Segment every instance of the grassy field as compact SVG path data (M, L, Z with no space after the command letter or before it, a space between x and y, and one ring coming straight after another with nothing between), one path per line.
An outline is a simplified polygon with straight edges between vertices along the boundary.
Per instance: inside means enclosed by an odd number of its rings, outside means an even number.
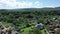
M21 29L25 31L20 34L28 34L30 29L32 28L30 27L27 28ZM43 30L41 30L42 34L49 34ZM32 32L32 34L33 34L33 33Z

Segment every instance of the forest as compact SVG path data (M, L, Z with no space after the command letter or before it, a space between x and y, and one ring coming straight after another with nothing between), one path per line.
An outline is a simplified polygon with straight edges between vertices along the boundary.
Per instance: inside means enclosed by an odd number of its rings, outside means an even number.
M17 30L20 34L60 34L60 8L26 8L26 9L0 9L0 22L2 23L0 24L0 30L3 30L3 32L5 32L5 33L8 32L9 34L11 34L11 33L13 30ZM35 26L37 23L42 23L44 25L40 27L43 27L42 29L41 28L40 29L38 27L35 27ZM10 27L10 29L6 29L4 30L4 28L9 28ZM5 31L6 30L6 31Z

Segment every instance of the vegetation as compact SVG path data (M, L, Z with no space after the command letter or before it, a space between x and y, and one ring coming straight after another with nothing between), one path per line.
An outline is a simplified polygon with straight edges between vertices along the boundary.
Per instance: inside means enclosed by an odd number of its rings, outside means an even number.
M44 30L38 30L37 28L34 28L32 29L33 32L29 32L31 29L32 26L35 26L35 25L37 22L40 22L44 24L45 29L47 29L49 31L50 29L48 29L47 25L45 25L44 23L51 19L51 18L58 18L58 20L60 19L60 9L54 9L54 8L50 8L50 9L48 9L46 8L45 10L43 7L42 9L20 9L20 10L18 10L16 9L16 10L14 9L13 10L2 9L0 10L0 22L2 22L2 23L4 26L11 26L14 27L15 29L24 30L23 32L21 32L21 34L25 34L25 33L28 34L28 33L31 33L31 34L33 33L33 34L37 34L38 33L38 34L42 34L43 33L43 34L46 34L46 32L44 32ZM56 24L56 22L52 22L54 26ZM59 21L58 21L59 22ZM27 32L28 32L28 33ZM59 34L59 33L58 33Z

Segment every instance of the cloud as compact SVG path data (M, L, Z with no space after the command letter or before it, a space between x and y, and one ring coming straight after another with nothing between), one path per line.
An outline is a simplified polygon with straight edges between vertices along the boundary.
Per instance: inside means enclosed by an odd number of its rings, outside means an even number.
M16 8L29 8L33 6L33 3L31 2L17 2L16 4Z
M47 6L43 6L46 7L55 8L57 6L48 5Z
M9 9L16 8L40 8L41 7L41 3L39 1L31 2L24 2L26 1L20 2L22 1L18 2L16 1L18 0L0 0L0 9L3 8Z

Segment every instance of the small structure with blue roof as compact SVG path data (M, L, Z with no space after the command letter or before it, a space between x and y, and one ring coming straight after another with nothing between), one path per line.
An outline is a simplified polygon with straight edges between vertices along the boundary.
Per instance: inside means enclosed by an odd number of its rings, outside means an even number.
M35 26L36 27L42 29L43 28L43 24L38 22Z

